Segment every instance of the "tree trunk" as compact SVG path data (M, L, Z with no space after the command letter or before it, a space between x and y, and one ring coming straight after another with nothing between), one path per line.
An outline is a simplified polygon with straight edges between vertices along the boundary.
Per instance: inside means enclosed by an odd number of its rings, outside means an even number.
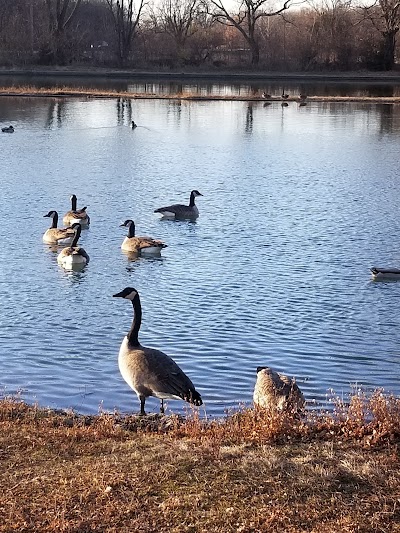
M384 42L383 43L383 66L384 70L392 70L394 66L395 61L396 36L398 29L389 31L383 33Z

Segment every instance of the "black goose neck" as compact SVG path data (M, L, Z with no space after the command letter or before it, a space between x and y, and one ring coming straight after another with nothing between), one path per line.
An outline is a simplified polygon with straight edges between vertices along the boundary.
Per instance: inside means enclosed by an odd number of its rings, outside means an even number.
M193 207L195 204L195 195L193 191L192 191L190 196L190 200L189 207Z
M77 199L75 195L74 194L71 198L71 209L72 211L76 211L77 207Z
M81 229L80 224L79 226L75 228L75 234L73 240L71 244L71 248L76 247L81 234Z
M128 238L136 237L135 236L135 225L132 221L128 227Z
M55 212L53 214L52 220L52 224L51 228L57 228L58 222L58 214L59 213Z
M138 338L138 336L141 324L142 315L142 311L141 307L140 298L137 293L132 301L134 313L132 324L127 336L128 340L128 346L139 346L140 344Z

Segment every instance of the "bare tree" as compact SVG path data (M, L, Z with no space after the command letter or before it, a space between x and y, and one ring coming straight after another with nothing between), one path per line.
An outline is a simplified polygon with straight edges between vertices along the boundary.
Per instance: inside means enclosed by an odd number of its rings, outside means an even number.
M360 7L365 18L369 20L377 31L381 34L383 39L382 48L382 65L385 70L392 70L395 63L395 56L396 40L400 25L400 0L376 0L372 5Z
M119 66L125 66L128 60L134 38L136 35L138 30L140 18L145 5L145 0L139 0L137 8L136 8L134 0L106 0L113 18L115 30L117 38L117 53Z
M178 50L183 50L187 40L196 30L194 22L198 9L198 0L164 0L158 10L158 18L165 32L172 36L177 46Z
M47 8L49 22L50 44L50 51L56 63L65 63L65 34L66 30L70 25L80 5L82 0L45 0L45 4Z
M285 0L283 4L279 9L273 10L268 10L266 6L269 0L241 0L235 13L231 13L225 6L222 0L209 0L213 10L213 16L218 23L233 27L239 31L249 46L251 54L251 64L254 66L258 65L260 58L260 47L257 32L257 24L260 19L266 17L271 17L281 13L289 8L292 0Z

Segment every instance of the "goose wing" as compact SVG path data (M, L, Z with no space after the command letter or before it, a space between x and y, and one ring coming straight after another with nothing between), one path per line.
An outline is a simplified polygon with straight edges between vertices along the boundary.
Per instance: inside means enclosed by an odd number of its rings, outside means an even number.
M148 237L139 237L140 245L140 249L151 247L152 247L164 248L168 246L160 240L153 239Z
M143 347L144 354L145 353L151 376L148 385L152 390L154 396L170 395L175 396L195 405L202 405L202 400L200 395L196 390L191 380L182 370L172 358L160 351Z
M169 213L174 213L177 215L184 213L189 209L187 205L181 204L172 204L174 205L159 208L154 211L156 213L166 213L171 212Z

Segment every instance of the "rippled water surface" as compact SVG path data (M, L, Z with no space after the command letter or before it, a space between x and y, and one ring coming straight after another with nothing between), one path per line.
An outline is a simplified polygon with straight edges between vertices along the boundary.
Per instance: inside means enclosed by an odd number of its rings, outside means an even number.
M202 394L208 414L221 415L225 410L251 401L256 366L267 365L296 377L309 402L324 402L329 389L346 395L355 385L400 393L399 363L400 283L377 283L370 280L369 266L400 266L400 196L398 158L400 138L400 108L392 105L310 104L306 106L237 102L190 102L143 100L0 98L0 125L14 124L15 134L0 134L1 149L2 243L0 250L0 392L7 395L21 391L24 399L46 405L93 413L99 410L138 411L137 397L122 380L117 367L118 347L132 320L131 302L111 297L127 285L139 289L143 306L142 343L165 351L180 364ZM67 273L56 264L57 252L41 241L50 220L42 217L51 209L66 213L71 193L77 194L79 206L86 205L93 224L82 233L81 243L92 259L83 272ZM119 250L126 231L118 225L127 218L134 218L138 233L161 238L168 244L161 258L131 261ZM152 210L166 204L188 200L190 190L196 188L205 196L196 200L201 214L196 223L161 221ZM167 409L183 410L182 402L169 401ZM148 410L157 409L158 401L149 399ZM133 131L129 126L132 118L139 126Z

